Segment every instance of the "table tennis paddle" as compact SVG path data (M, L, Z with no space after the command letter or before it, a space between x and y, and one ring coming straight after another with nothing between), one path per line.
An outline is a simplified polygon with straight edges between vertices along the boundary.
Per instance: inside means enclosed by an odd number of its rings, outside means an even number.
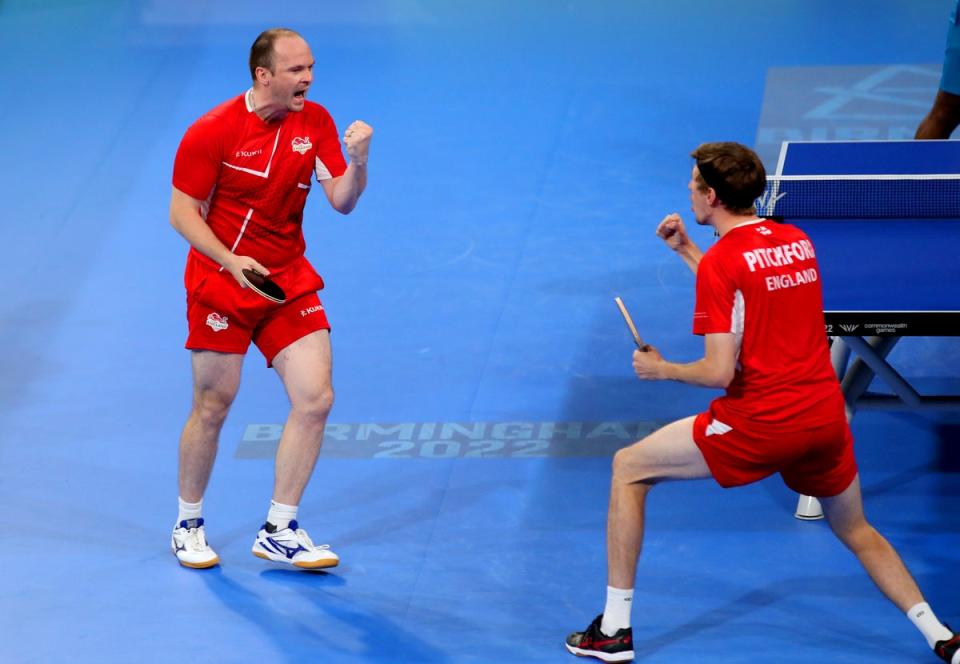
M282 288L269 278L252 269L243 269L242 274L244 281L252 290L270 301L281 304L286 302L286 296Z
M645 352L649 350L649 346L643 342L622 299L619 296L615 298L615 302L621 313L632 335L638 350Z

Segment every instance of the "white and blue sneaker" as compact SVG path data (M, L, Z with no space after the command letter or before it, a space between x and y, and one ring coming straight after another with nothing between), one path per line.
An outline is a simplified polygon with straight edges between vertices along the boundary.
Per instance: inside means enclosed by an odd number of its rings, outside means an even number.
M339 557L329 549L329 545L315 545L305 530L299 527L296 520L292 520L287 528L278 530L273 524L267 523L260 529L251 552L260 558L291 565L298 568L315 570L333 567L339 565Z
M209 568L219 564L219 557L208 544L205 537L204 522L203 518L182 520L174 528L171 541L171 547L179 562L182 566L199 569Z

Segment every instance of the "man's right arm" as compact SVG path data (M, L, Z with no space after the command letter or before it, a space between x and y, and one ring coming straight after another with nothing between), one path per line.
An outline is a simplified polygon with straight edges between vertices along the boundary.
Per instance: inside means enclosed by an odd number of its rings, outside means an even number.
M173 187L170 205L170 223L195 249L220 265L232 275L242 287L247 287L241 276L242 269L253 269L267 276L270 271L249 256L236 256L218 239L201 215L202 202Z
M664 218L657 227L656 234L672 249L677 252L695 275L703 253L697 245L687 235L682 219L678 214L672 213Z

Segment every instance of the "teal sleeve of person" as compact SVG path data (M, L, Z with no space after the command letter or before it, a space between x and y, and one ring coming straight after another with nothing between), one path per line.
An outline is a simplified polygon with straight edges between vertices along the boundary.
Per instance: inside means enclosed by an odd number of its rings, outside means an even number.
M956 95L960 95L960 26L957 22L960 15L960 0L956 1L950 15L940 86L940 90Z

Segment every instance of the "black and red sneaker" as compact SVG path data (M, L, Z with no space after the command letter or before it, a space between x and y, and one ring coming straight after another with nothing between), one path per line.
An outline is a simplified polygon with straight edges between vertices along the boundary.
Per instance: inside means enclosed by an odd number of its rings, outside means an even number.
M954 633L950 639L939 641L935 644L934 649L935 654L949 664L960 664L960 634Z
M574 632L567 637L565 644L568 651L577 656L591 656L607 662L623 662L633 660L634 656L632 634L632 629L628 627L619 630L612 636L605 635L600 629L602 618L602 613L592 622L584 632Z

